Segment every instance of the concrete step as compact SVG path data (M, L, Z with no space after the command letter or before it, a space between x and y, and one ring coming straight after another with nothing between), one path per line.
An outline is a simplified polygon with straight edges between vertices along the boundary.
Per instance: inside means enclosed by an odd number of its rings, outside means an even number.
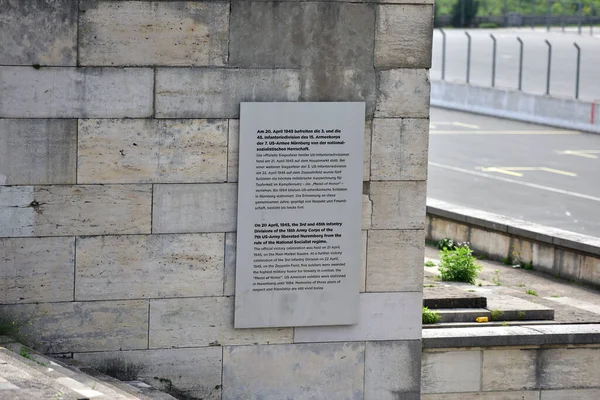
M479 293L467 291L455 286L438 286L434 287L425 287L423 290L423 306L433 309L446 309L469 308L474 308L479 309L486 308L487 304L487 300L485 296Z
M174 400L175 398L167 394L154 389L148 385L138 382L128 384L106 376L82 365L75 361L71 362L68 358L60 360L43 355L6 337L0 337L0 349L9 355L14 365L26 364L28 370L34 370L37 377L51 388L58 388L67 393L71 393L78 399L106 400L110 399L121 400ZM26 379L21 382L21 386L13 385L20 388L22 397L13 397L27 399L39 399L47 397L29 397L26 386ZM1 379L5 378L0 368L0 390L1 386ZM23 376L26 377L30 372L23 371ZM4 398L1 392L0 398ZM72 397L65 397L66 400ZM46 398L54 398L50 396Z
M463 322L476 322L476 318L481 317L488 317L488 321L490 319L491 315L490 311L486 309L480 308L462 308L458 309L444 309L436 310L440 316L440 323Z
M496 295L488 296L488 304L487 308L491 311L491 319L495 321L504 321L519 320L523 321L544 320L554 320L554 309L519 298L504 294L501 295Z

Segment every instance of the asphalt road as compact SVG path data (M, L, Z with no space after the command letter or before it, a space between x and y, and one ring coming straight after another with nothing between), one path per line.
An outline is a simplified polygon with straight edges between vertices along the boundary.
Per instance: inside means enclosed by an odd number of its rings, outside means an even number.
M431 108L428 196L451 203L592 236L600 237L600 135L583 133L436 108Z
M495 29L476 29L466 30L472 35L472 46L470 83L478 85L490 86L492 73L492 54L493 42L490 33L497 38L496 87L517 89L518 85L519 44L516 38L520 37L524 43L522 91L538 94L545 94L548 51L545 39L552 43L552 53L550 94L574 98L576 75L576 49L572 43L576 42L581 48L580 100L600 100L600 28L595 28L595 34L591 37L587 26L580 37L572 27L564 34L557 28L548 34L542 27L533 31L529 28ZM446 66L445 79L450 81L465 82L466 78L467 52L467 38L464 30L446 29ZM434 32L431 79L441 79L442 51L442 36L438 28Z

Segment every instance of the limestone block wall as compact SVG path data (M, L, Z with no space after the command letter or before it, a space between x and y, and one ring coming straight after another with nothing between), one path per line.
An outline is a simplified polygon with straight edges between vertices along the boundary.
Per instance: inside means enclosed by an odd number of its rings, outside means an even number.
M418 399L420 390L422 269L424 239L431 48L433 0L295 1L234 0L228 1L2 0L0 4L0 310L3 321L13 321L39 350L76 358L123 379L139 378L188 399ZM359 323L354 326L233 330L236 245L237 165L240 101L366 101L363 213L363 262Z

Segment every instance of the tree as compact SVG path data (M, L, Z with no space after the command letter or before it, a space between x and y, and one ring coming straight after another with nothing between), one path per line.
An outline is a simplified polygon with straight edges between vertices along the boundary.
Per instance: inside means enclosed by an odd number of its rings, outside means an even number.
M452 20L451 24L455 27L468 27L472 26L473 22L478 11L479 5L479 0L457 0L454 5L452 12ZM464 10L464 19L463 16L463 8Z

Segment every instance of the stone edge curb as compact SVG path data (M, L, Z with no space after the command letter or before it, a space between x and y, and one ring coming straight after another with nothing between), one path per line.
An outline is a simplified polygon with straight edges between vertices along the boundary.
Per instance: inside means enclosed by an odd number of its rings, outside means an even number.
M430 329L423 329L422 340L423 348L449 348L472 347L519 346L568 345L595 344L600 343L600 324L583 324L581 325L532 325L501 327L448 328Z

